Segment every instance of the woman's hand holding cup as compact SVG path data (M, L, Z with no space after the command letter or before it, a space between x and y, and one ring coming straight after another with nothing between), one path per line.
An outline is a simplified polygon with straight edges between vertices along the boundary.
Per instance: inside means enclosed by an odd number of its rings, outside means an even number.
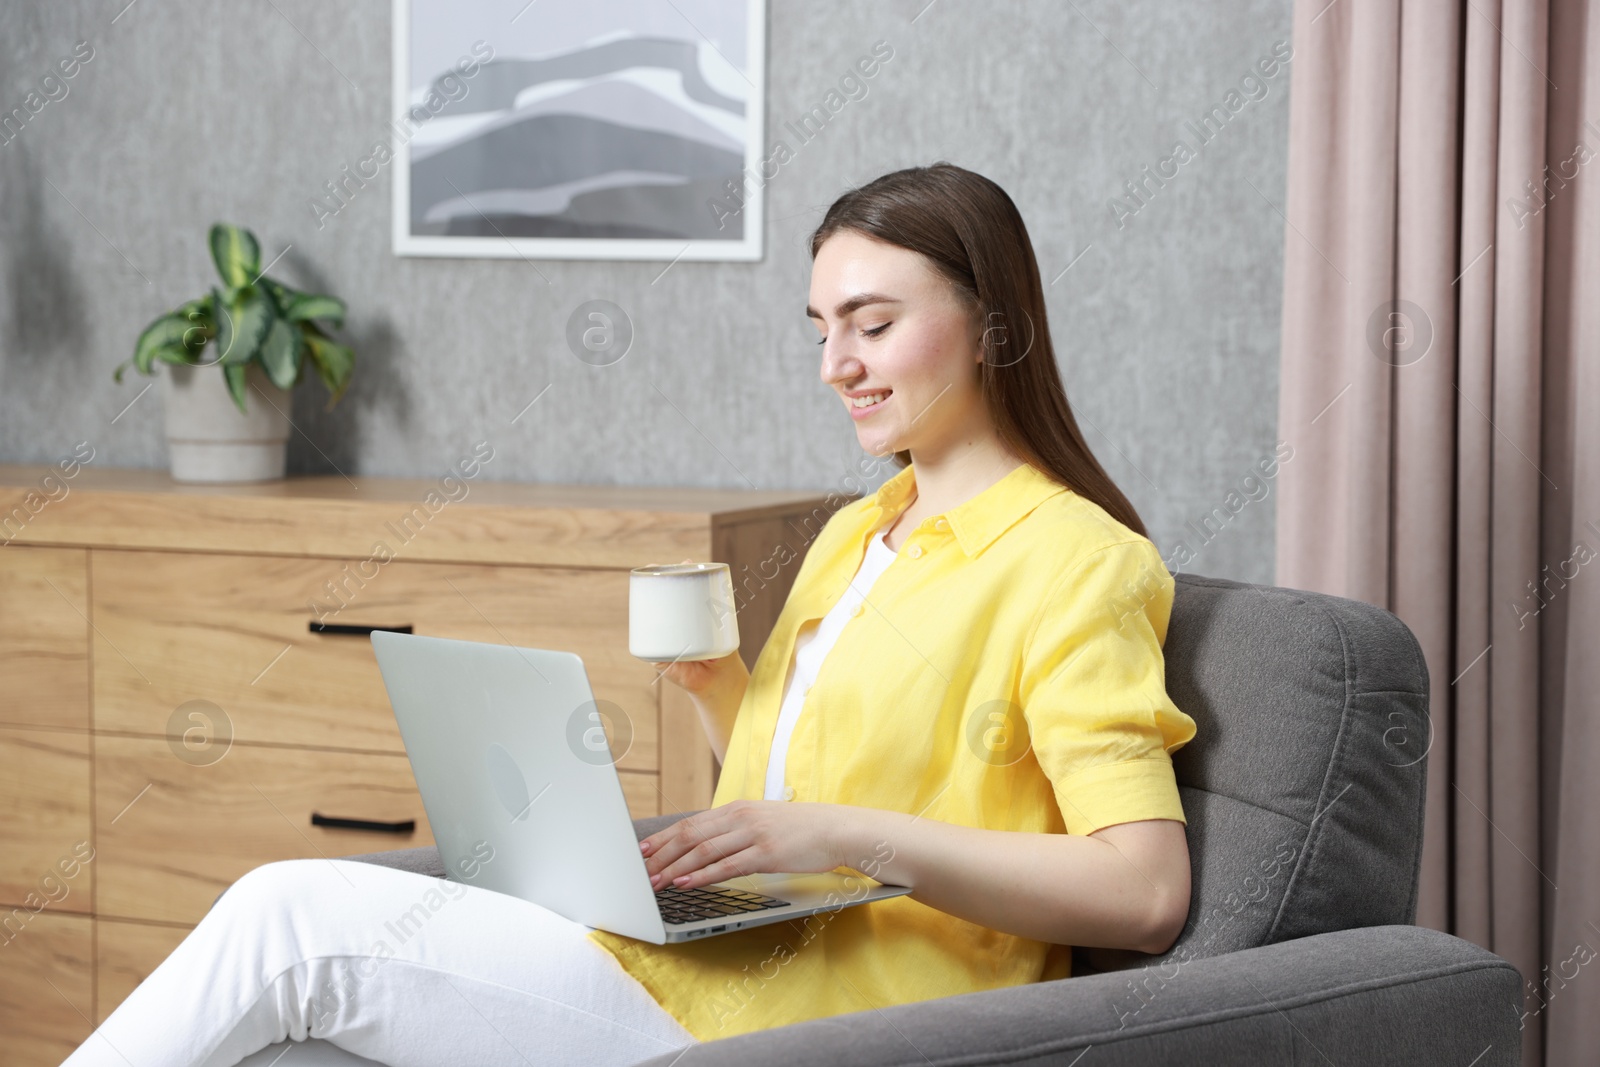
M667 679L693 695L706 695L720 686L732 682L741 674L742 661L736 651L718 659L695 660L654 661L652 665Z
M696 563L687 559L678 564L652 565L634 569L630 574L629 651L635 656L650 661L666 678L693 695L703 696L749 677L738 654L739 640L730 569L726 563Z

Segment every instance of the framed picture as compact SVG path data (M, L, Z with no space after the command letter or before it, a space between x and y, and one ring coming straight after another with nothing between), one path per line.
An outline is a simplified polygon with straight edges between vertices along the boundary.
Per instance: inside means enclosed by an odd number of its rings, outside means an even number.
M586 3L527 0L393 0L393 242L396 255L543 259L758 260L762 257L763 203L760 175L764 109L765 0L602 0Z

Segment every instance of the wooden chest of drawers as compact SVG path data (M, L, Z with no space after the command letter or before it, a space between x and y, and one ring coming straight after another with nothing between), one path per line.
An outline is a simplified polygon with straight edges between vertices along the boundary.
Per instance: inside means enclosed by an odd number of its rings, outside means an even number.
M717 769L690 701L626 651L628 569L687 558L729 562L736 582L742 658L753 665L809 544L844 496L800 493L455 483L448 497L432 482L318 477L254 486L184 486L151 471L0 466L0 973L0 1028L10 1064L57 1064L171 951L226 886L260 863L287 858L344 855L432 843L431 833L367 638L370 628L410 627L419 634L571 650L583 656L597 700L621 710L630 742L616 763L634 817L709 805ZM311 814L416 825L403 835L313 825Z

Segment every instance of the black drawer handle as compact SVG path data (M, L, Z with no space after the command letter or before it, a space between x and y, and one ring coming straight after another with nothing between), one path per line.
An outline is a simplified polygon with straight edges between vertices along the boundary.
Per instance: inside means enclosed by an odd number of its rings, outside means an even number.
M408 634L413 634L413 626L409 624L398 626L384 626L356 625L325 623L313 620L309 624L309 632L333 635L367 636L374 632L390 632Z
M386 822L324 816L314 811L311 816L311 825L318 826L400 834L409 834L415 831L415 820L411 819L395 822Z

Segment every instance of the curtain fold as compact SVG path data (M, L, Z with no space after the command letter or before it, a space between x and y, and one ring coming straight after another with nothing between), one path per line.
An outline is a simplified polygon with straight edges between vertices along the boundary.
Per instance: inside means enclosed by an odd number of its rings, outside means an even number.
M1600 1044L1600 487L1600 14L1585 0L1472 0L1424 3L1387 0L1296 0L1285 246L1279 432L1297 451L1279 479L1276 583L1360 599L1391 610L1414 630L1429 662L1431 737L1391 737L1396 765L1428 757L1428 798L1417 922L1473 941L1509 959L1525 976L1524 1063L1592 1063Z

